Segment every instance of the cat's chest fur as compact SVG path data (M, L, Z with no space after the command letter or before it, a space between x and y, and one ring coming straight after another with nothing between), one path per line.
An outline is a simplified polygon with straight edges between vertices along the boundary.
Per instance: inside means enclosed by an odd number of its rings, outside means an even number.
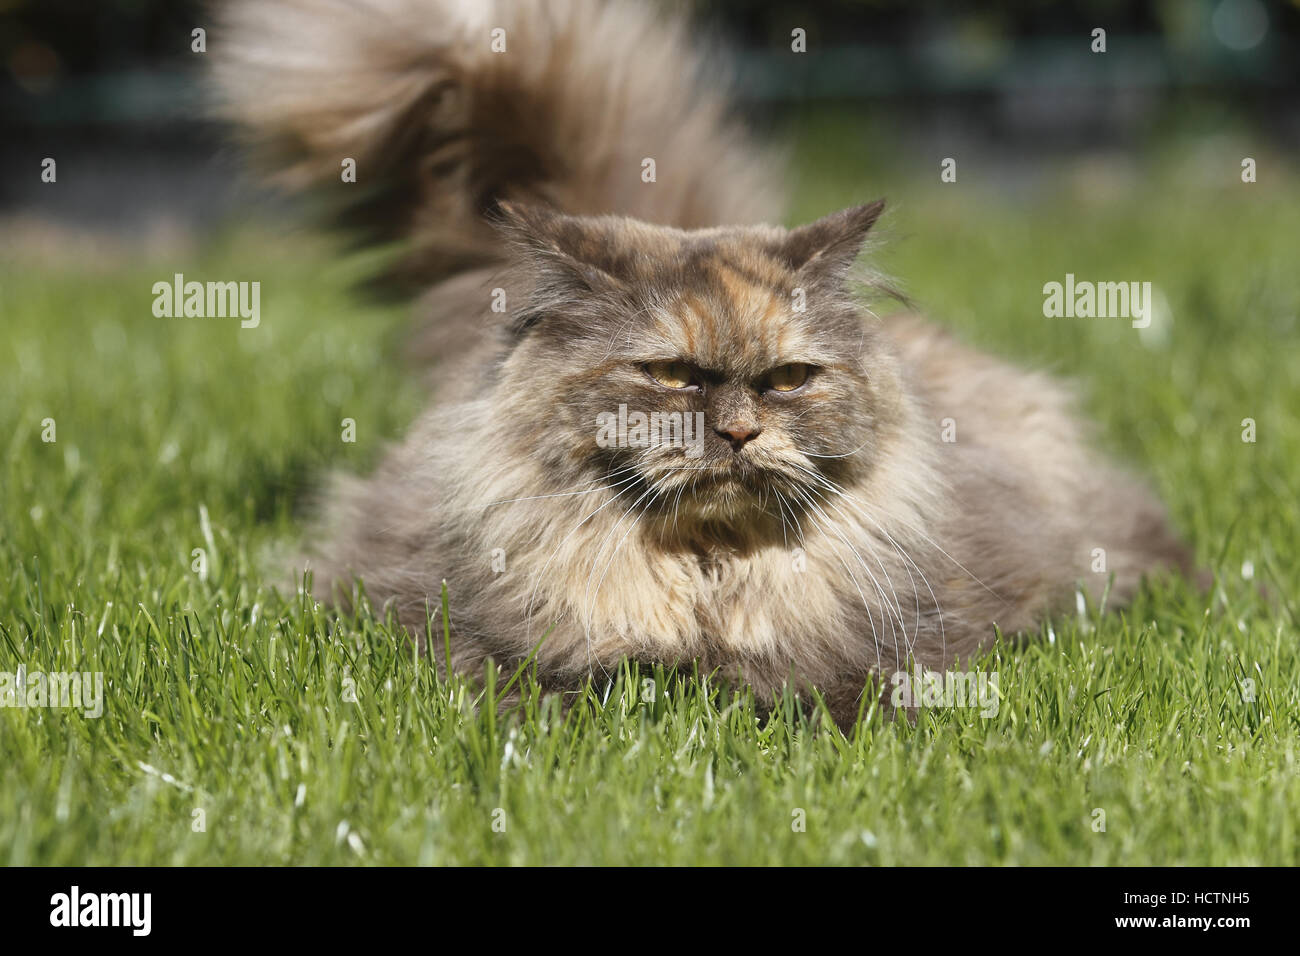
M769 544L745 549L719 546L696 549L666 549L634 531L613 554L601 554L598 544L584 550L584 558L548 580L546 600L535 600L534 629L547 620L552 630L541 656L563 667L567 657L613 661L625 655L678 663L698 659L705 665L726 667L737 661L791 662L828 653L827 636L842 634L844 626L841 598L816 553L810 555L801 547Z

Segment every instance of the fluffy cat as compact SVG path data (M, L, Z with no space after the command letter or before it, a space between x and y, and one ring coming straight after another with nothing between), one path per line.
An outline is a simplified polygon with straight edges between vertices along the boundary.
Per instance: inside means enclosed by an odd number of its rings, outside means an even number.
M395 277L424 285L422 350L434 360L434 403L371 477L339 479L313 563L316 593L347 597L356 579L418 636L446 578L451 596L453 669L478 673L486 657L511 665L534 650L543 685L564 691L628 658L715 670L771 701L784 684L819 689L840 721L852 720L867 679L910 667L949 668L1004 633L1032 628L1083 588L1098 595L1107 578L1091 571L1093 548L1105 548L1113 604L1131 597L1144 574L1165 566L1187 570L1188 556L1150 492L1093 451L1063 386L965 347L943 331L908 314L880 320L865 310L846 280L882 204L855 206L794 230L759 224L780 216L780 172L733 124L678 22L665 22L643 5L593 0L459 5L439 0L262 0L233 5L215 57L225 114L242 128L280 183L340 196L376 238L406 243ZM955 419L958 441L941 441L941 419ZM340 166L355 159L358 183L342 183ZM655 181L643 181L643 158L654 158ZM667 427L641 429L639 412Z

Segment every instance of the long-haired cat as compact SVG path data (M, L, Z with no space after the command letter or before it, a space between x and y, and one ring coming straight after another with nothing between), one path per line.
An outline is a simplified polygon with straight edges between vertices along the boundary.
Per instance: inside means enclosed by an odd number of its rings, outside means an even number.
M487 656L510 665L533 651L545 686L568 689L628 658L718 671L770 701L784 684L820 690L840 720L851 719L868 678L910 667L948 668L1004 633L1028 629L1083 589L1099 593L1108 580L1090 569L1095 548L1105 549L1112 604L1130 597L1147 571L1189 563L1158 501L1092 449L1061 385L965 347L943 331L910 316L879 320L863 308L846 280L882 204L857 205L795 230L769 225L782 207L780 173L733 124L679 24L629 2L450 3L446 0L257 0L232 6L214 56L226 115L239 124L280 182L346 199L378 238L407 243L396 277L425 285L422 348L433 360L433 405L369 478L339 480L313 562L317 594L349 596L356 578L418 637L446 579L451 598L453 668L478 672ZM942 419L957 423L957 441L942 441ZM339 173L353 160L355 184Z

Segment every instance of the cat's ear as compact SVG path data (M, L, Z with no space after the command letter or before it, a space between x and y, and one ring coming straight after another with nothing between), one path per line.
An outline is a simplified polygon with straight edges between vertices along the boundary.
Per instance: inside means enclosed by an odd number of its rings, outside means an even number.
M884 209L885 203L883 199L872 203L850 207L789 231L780 244L779 253L785 262L797 272L839 279L843 277L860 252L867 234Z
M624 285L614 274L608 238L588 220L563 214L547 206L500 200L495 225L541 274L553 291L598 293L620 291Z

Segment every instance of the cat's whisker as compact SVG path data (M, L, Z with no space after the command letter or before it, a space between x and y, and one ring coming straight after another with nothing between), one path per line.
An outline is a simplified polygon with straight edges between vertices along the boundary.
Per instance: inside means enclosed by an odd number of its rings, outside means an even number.
M592 595L588 614L594 613L594 607L599 595L600 589L620 549L631 533L637 528L639 523L658 497L665 489L652 487L655 493L633 520L615 548L606 564L596 585L595 591Z
M944 622L944 607L931 584L930 579L915 560L894 538L875 515L870 514L861 504L861 500L834 483L825 476L813 475L829 485L865 518L870 521L901 556L915 568L926 587L935 608L935 612L939 620L939 638L941 659L948 660L948 635ZM919 595L915 590L915 580L913 580L913 593L917 596L919 605ZM918 633L920 624L918 611Z
M886 518L899 524L919 537L924 543L928 544L992 596L998 599L1004 607L1011 601L994 590L920 529L903 518L878 505L872 505ZM865 507L866 503L841 488L841 492Z
M894 611L905 638L907 633L900 601L887 569L882 559L876 554L876 561L889 588L890 593L893 597ZM812 493L820 496L841 518L846 517L843 511L834 504L816 489L810 489ZM919 631L919 604L918 607L918 617L912 640L907 641L909 654L914 648L916 635ZM830 520L828 515L826 520Z
M878 669L883 663L883 657L881 645L881 636L883 632L885 623L885 615L882 608L881 615L880 631L877 631L872 605L867 599L857 575L842 555L837 551L833 551L836 558L848 573L866 612L876 652L876 665ZM809 510L805 513L814 527L824 535L832 545L836 544L830 537L829 529Z
M590 494L611 487L605 484L601 484L597 486L583 490L562 492L505 499L500 499L485 503L482 507L486 508L504 504L555 498L580 496ZM607 480L609 476L603 476L602 478L590 479L587 483ZM634 469L625 469L629 471Z
M545 571L564 545L584 524L619 498L633 487L637 476L633 476L622 480L609 488L611 491L620 485L626 485L619 491L580 520L556 546L534 576L534 582L525 608L526 642L531 640L533 614L537 593Z
M583 486L609 482L616 478L633 472L637 470L635 465L627 465L608 471L604 471L591 477L577 481L574 486L579 488ZM552 494L545 494L493 500L483 503L483 507L517 501L534 500L542 498L563 496L572 492L563 491Z
M673 506L673 533L676 534L678 529L678 524L679 508L682 495L687 487L687 482L681 482L678 487Z
M946 634L942 606L924 571L905 549L894 538L878 519L860 506L859 500L830 479L812 472L807 472L813 477L824 483L831 488L862 516L870 520L900 556L917 571L928 590L937 614L943 660L947 660ZM920 618L919 595L915 587L915 579L910 576L912 571L908 570L917 604L917 617L916 634L919 634Z
M786 506L784 497L781 494L780 490L773 486L773 490L777 498L782 528L783 542L783 546L788 552L789 548L788 534L785 511Z
M801 546L806 545L806 538L804 530L799 519L799 515L795 507L793 502L788 502L790 510L790 518L795 527ZM794 492L790 492L792 499L794 496Z
M630 513L636 508L638 504L654 491L655 486L652 482L642 493L623 513L602 539L596 550L592 563L592 569L588 579L584 597L584 603L582 619L587 649L588 664L589 672L593 661L591 627L591 617L594 610L594 599L588 603L587 597L591 592L591 579L595 574L596 563L604 550L605 544ZM597 659L595 663L600 667L603 674L609 676L601 662Z
M815 453L802 449L795 449L798 453L810 458L821 458L830 459L847 458L857 453L871 443L871 439L869 439L851 451L841 454L821 454Z
M866 565L865 559L854 548L855 553L863 564L865 570L871 576L873 583L884 602L885 608L893 611L890 619L891 631L894 635L897 651L897 632L893 626L895 620L902 631L910 653L915 644L915 636L919 629L919 617L917 621L917 625L914 629L913 640L908 640L906 624L904 620L900 601L898 595L883 561L877 554L873 554L893 598L892 608L888 597L874 575ZM835 509L840 518L845 518L845 514L827 500L827 505ZM832 520L825 512L821 512L826 521L833 524ZM846 540L846 544L853 545ZM814 494L819 493L814 490Z
M844 566L858 592L864 608L867 612L868 620L871 629L877 657L878 668L882 659L880 640L876 627L870 603L866 598L856 574L840 554L836 551L836 557ZM825 534L828 529L821 524L811 512L807 512L809 519ZM803 492L796 492L797 496L807 505L811 507L812 503ZM883 630L885 617L882 609L881 631Z
M939 602L924 573L912 558L874 518L867 516L884 536L894 551L903 561L903 568L907 572L914 597L914 615L913 648L919 640L921 623L921 609L919 593L916 586L912 568L916 569L928 589L934 606L939 616L940 635L946 660L946 641L943 637L942 611Z
M937 552L951 562L990 594L1005 604L1007 600L974 574L921 530L903 518L876 504L869 506L875 508L885 517L896 522L914 533L926 543L934 547ZM855 502L862 507L867 507L867 503L860 498L832 482L826 476L797 464L794 466L805 474L817 481L835 488L838 493Z
M891 608L890 599L862 555L843 533L836 522L819 506L813 498L808 497L809 505L824 519L826 525L853 553L863 570L868 575L882 602L881 614L884 621L887 612L891 612L888 619L895 649L896 661L899 657L898 635L901 628L905 643L907 639L907 631L897 594L878 555L876 559L884 574L894 601ZM816 494L815 489L809 488L810 494Z
M649 314L653 306L647 305L630 314L626 322L611 334L608 347L602 361L608 359L613 352L614 348L614 344L617 339L635 320L643 315Z
M936 596L922 570L898 544L879 521L859 506L858 500L829 478L797 464L795 467L816 481L821 486L845 499L847 504L872 523L904 561L904 568L907 572L912 586L916 608L912 642L908 645L913 648L920 632L920 609L919 594L915 586L915 579L906 563L910 563L920 574L940 615L941 640L943 635L942 613ZM888 582L888 572L884 570L883 562L879 562ZM901 605L899 611L901 618ZM892 580L890 584L892 590Z

